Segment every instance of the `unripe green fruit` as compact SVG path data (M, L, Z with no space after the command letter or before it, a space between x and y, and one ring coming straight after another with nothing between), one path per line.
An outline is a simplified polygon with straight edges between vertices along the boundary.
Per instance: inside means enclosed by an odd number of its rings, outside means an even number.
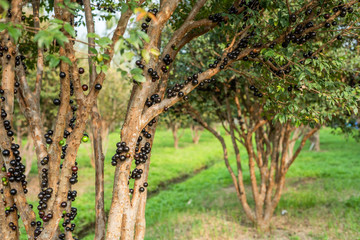
M83 136L82 139L83 143L84 141L85 143L89 141L89 137L87 136Z
M98 62L102 62L103 60L103 56L100 54L97 55L97 60Z

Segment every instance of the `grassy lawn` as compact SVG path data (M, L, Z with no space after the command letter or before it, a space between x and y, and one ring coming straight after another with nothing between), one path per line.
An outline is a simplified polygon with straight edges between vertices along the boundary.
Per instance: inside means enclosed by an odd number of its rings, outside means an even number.
M241 206L236 197L229 175L221 161L208 169L182 183L171 186L171 188L148 200L147 209L147 232L146 239L360 239L360 144L352 140L346 140L342 137L333 135L326 129L321 131L321 152L311 152L304 150L289 171L285 190L272 222L273 228L271 235L260 235L254 230L242 211ZM287 214L282 217L281 210L287 210ZM253 204L250 198L251 194L248 194L249 200Z
M272 236L258 235L244 215L231 183L231 180L223 162L220 144L207 132L202 133L199 145L192 144L190 130L186 129L183 137L180 141L180 149L174 149L171 131L160 130L156 133L154 146L152 151L151 166L149 180L149 190L153 192L161 185L167 187L148 200L146 213L147 227L146 239L360 239L360 144L352 140L346 140L341 136L332 135L328 129L321 130L321 152L311 152L304 150L289 171L285 190L274 217ZM82 145L78 155L79 171L79 183L74 186L80 194L72 206L78 207L78 216L75 221L77 228L75 233L81 233L81 239L93 239L93 228L90 224L95 220L94 201L95 196L94 181L94 170L91 166L88 154L89 146ZM105 166L105 192L106 210L110 209L114 167L109 163L119 137L118 133L112 133L110 137L110 143ZM171 180L184 176L190 177L183 182L168 184ZM210 167L194 175L195 170L205 167ZM248 182L248 173L245 167L245 181ZM287 210L287 214L283 216L279 213L283 210ZM231 161L234 162L234 156L230 150ZM230 142L227 136L227 144L230 149ZM249 197L250 205L254 204ZM244 153L243 160L247 160Z

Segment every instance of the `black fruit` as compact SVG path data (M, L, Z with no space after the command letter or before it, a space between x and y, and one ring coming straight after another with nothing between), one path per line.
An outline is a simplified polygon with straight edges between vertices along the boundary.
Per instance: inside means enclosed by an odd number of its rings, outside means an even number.
M95 87L96 90L101 90L102 89L102 85L100 84L96 84Z

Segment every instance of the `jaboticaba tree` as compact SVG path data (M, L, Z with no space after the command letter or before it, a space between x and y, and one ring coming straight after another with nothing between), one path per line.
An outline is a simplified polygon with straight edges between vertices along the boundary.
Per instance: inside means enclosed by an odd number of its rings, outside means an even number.
M345 98L336 100L336 106L329 106L321 94L317 95L297 87L292 93L291 101L282 105L282 108L289 109L297 108L298 113L289 113L271 103L277 100L265 99L260 96L259 89L249 83L245 77L231 77L223 82L211 87L207 87L198 92L196 100L178 107L178 111L186 113L198 123L213 134L220 141L224 154L225 164L232 178L238 198L242 205L247 217L258 227L264 231L268 231L270 226L272 216L279 201L285 182L285 176L292 164L296 159L303 148L307 139L313 135L324 124L330 126L335 122L341 122L349 118L342 112L348 107L358 106L358 99L348 105ZM222 124L226 132L230 134L234 151L236 156L236 170L231 167L228 156L228 148L223 137L205 119L209 114L203 109L213 109L214 114ZM252 196L255 204L254 209L250 207L244 182L244 164L248 165L250 176ZM246 151L248 157L240 156L241 145ZM316 115L305 111L311 105L310 109L318 111ZM346 131L353 129L339 124L335 127L340 127ZM336 89L328 89L329 94L336 95ZM356 93L349 91L352 99L356 99ZM278 93L278 100L283 101L282 96ZM340 84L341 88L346 89L346 84ZM212 99L206 101L203 99Z
M331 20L334 27L345 16L354 12L353 7L346 7L343 3L327 4L328 9L318 9L318 6L302 8L307 11L302 14L290 14L290 23L284 23L288 28L288 33L282 41L269 41L269 46L259 51L254 50L237 62L223 67L229 70L217 77L217 83L200 86L189 102L177 106L177 112L188 113L194 120L212 133L220 142L224 151L224 159L247 217L263 230L269 230L270 221L281 195L287 171L302 149L307 139L322 125L342 128L344 132L349 133L355 129L349 126L349 120L357 116L359 105L358 91L359 86L354 69L358 69L357 38L352 37L351 31L356 31L352 26L358 26L357 19L353 19L351 26L329 31L324 31L316 27L316 21L322 21L325 27L333 14L340 14ZM175 78L186 78L187 74L180 71L186 66L191 69L201 69L208 63L209 68L216 68L222 58L209 55L212 47L202 48L204 42L210 39L221 44L222 35L213 33L213 38L209 36L201 37L198 42L190 44L183 53L174 73ZM234 150L236 154L236 170L230 167L227 147L222 136L208 123L209 115L212 115L210 121L222 122L225 129L231 136ZM252 194L255 204L254 210L248 204L242 171L245 163L249 166ZM247 160L240 156L239 145L243 145L249 156ZM241 47L247 48L250 40L255 36L250 36L240 41ZM311 16L323 16L312 20ZM316 31L306 33L308 28ZM297 139L300 146L295 148ZM300 19L305 19L304 23L299 23ZM297 24L291 31L291 25ZM192 58L197 58L198 62L194 62ZM291 11L291 7L283 11ZM178 82L174 80L175 87ZM208 57L203 60L204 55Z
M79 214L72 204L77 194L72 188L81 176L81 166L77 165L76 157L80 144L89 140L89 134L85 131L89 117L95 158L96 176L96 200L95 239L143 239L145 235L145 210L151 150L158 120L160 114L179 102L191 101L189 94L196 88L211 86L220 80L214 76L220 72L236 69L240 72L269 73L264 82L277 83L277 88L266 89L262 77L257 77L252 84L256 99L261 106L263 99L276 99L265 104L283 105L285 97L296 95L298 88L329 94L321 90L326 86L337 87L329 80L333 73L331 65L322 65L322 60L332 57L324 55L329 46L338 46L335 57L345 48L350 49L356 47L356 40L348 41L349 36L358 29L358 1L252 1L166 0L160 1L129 0L125 2L81 0L29 1L13 0L8 2L1 1L2 13L0 54L1 60L1 83L0 158L2 185L2 197L4 204L0 204L0 230L4 239L19 239L19 215L29 239L71 239L76 231L74 219ZM104 82L112 60L115 66L131 65L132 70L119 67L118 81L130 80L133 85L117 149L112 158L104 160L100 130L99 93L104 90ZM26 199L26 187L19 149L14 141L14 112L23 115L27 121L36 152L38 181L40 189L38 206L33 208ZM115 166L114 187L109 215L106 225L104 205L104 162ZM115 16L120 16L112 32L101 36L94 31L98 22ZM270 111L254 131L268 130L263 128L272 119L288 124L288 118L272 116ZM88 42L80 40L76 33L80 25L86 25ZM325 81L313 81L317 75L308 67L319 69ZM191 44L201 44L195 56L189 51ZM87 54L74 47L75 43L84 45L88 50ZM49 72L56 76L56 81L46 81ZM179 65L185 76L173 74ZM277 90L289 89L280 94L282 98L276 98ZM329 106L336 106L336 101L329 97ZM229 90L223 103L234 94ZM42 119L43 109L51 117ZM276 197L269 209L275 207ZM189 56L184 62L181 55ZM333 58L333 64L341 62ZM352 105L349 111L355 111Z

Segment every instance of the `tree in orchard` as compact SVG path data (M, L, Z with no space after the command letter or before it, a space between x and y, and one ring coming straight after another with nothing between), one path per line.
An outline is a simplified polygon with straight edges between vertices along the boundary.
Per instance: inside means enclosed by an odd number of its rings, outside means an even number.
M346 134L358 133L357 129L348 125L358 114L360 100L358 96L360 82L354 78L352 72L358 63L352 64L359 58L355 50L349 49L346 41L335 46L324 48L325 53L308 63L307 68L312 74L305 77L304 81L296 82L296 85L290 85L286 82L273 81L273 71L255 71L250 74L239 71L235 67L218 77L218 83L197 89L197 94L189 102L177 107L181 111L188 114L216 137L220 142L223 149L225 164L231 176L239 199L246 215L260 230L265 231L269 230L272 216L281 196L285 180L285 175L303 148L306 141L323 125L341 129ZM216 113L219 122L223 124L224 128L231 136L232 144L236 157L236 169L234 170L229 162L228 151L224 138L202 117L210 109ZM249 204L244 182L244 163L248 163L252 194L255 206L253 210ZM248 161L244 161L240 155L239 144L245 148L248 156ZM302 73L305 67L293 66L293 74ZM312 127L309 131L302 134L299 127ZM332 66L332 69L325 69L321 66ZM341 76L352 76L344 80ZM339 47L343 47L342 52L338 52ZM255 64L254 71L259 67ZM299 145L295 144L300 139ZM343 56L347 56L346 60Z
M195 125L187 116L185 116L175 108L171 108L162 116L161 121L163 124L164 122L167 127L167 128L171 130L173 136L174 142L174 148L177 149L179 148L179 142L185 132L185 128L190 127L190 126L194 128L194 132L196 130ZM178 131L182 129L182 131Z
M358 28L358 13L352 17L345 17L355 9L346 4L326 2L322 4L313 2L312 5L300 8L303 13L291 11L298 6L284 3L275 3L283 6L276 6L273 17L269 22L257 23L257 29L260 33L265 32L261 41L267 40L267 49L263 48L259 51L253 50L239 62L223 65L218 58L211 61L212 51L217 50L211 46L207 48L184 48L182 64L199 68L188 57L193 56L200 62L204 59L209 59L209 68L221 68L229 70L230 74L224 76L224 83L200 87L196 104L190 99L191 104L179 106L218 138L224 150L224 160L233 180L238 196L248 218L262 230L269 230L270 221L281 195L287 171L302 149L307 139L313 135L322 124L335 125L350 133L353 128L345 127L349 116L357 116L359 103L357 83L355 79L351 80L352 85L343 80L344 71L355 74L358 60L357 53L358 41L356 32ZM231 137L236 156L237 170L231 169L228 159L228 152L223 137L202 118L202 114L212 108ZM248 204L243 180L242 165L238 144L243 144L248 153L252 192L255 204L254 211ZM222 36L214 33L207 37L214 39L221 48ZM279 27L287 27L286 33L281 40L275 38L279 33ZM298 126L313 126L310 131L301 135ZM248 39L243 39L240 44L248 46ZM301 139L299 147L295 148L295 141ZM240 75L241 79L236 79L235 74ZM256 176L261 177L258 185ZM345 23L337 23L345 18ZM286 12L289 17L284 20ZM334 26L332 30L325 29ZM265 16L271 13L265 12ZM271 28L264 30L266 26Z
M294 54L301 54L300 60L293 60L281 51L264 52L271 64L265 62L264 56L254 57L240 64L236 63L229 67L227 71L219 76L216 84L200 87L188 103L178 106L178 110L188 114L216 137L220 142L223 149L225 164L232 178L238 198L241 203L247 217L262 231L269 231L271 219L278 203L284 186L286 173L303 148L306 141L318 130L321 125L334 126L342 129L345 133L357 132L355 128L348 126L350 117L358 116L359 100L359 83L354 77L344 80L341 76L352 76L356 70L358 57L356 47L353 49L353 39L344 40L336 35L336 40L331 40L327 43L316 43L311 47L315 53L299 52ZM225 129L231 136L232 144L236 157L236 166L234 170L229 162L228 148L223 137L202 117L209 109L217 115L218 121L222 123ZM244 182L244 163L248 163L254 207L249 204ZM239 143L245 148L248 156L248 161L244 161L240 153ZM310 130L302 135L299 127L311 126ZM285 66L285 72L278 73L282 70L280 66ZM244 66L248 66L249 72L244 72ZM291 72L285 73L291 66ZM270 67L264 69L264 64ZM294 143L300 141L298 146Z
M231 137L233 147L236 157L236 166L234 170L229 161L228 148L223 137L201 117L204 107L197 103L193 106L185 103L183 110L210 132L220 141L223 150L225 164L231 176L240 202L248 219L252 221L261 231L269 231L271 219L278 203L285 183L285 175L303 148L305 143L319 128L321 123L328 122L327 114L331 113L332 120L344 118L342 112L344 108L340 106L335 112L335 107L330 107L321 97L315 101L314 96L301 90L295 90L291 97L291 103L281 106L287 108L296 107L298 112L311 109L299 107L314 104L314 109L319 113L315 115L312 111L292 117L293 112L286 113L277 107L272 108L265 105L272 100L264 100L254 95L258 89L251 85L245 80L235 78L230 82L226 82L215 87L216 89L211 88L204 98L213 99L213 111L217 113L219 121L228 123L228 128L224 127ZM253 210L249 203L244 182L244 164L248 164L250 176L251 188L254 204ZM303 126L312 126L309 132L301 136L300 126L295 124ZM245 148L248 156L247 161L240 154L239 144ZM302 95L298 100L296 94ZM294 144L300 139L299 145ZM206 108L211 108L207 103ZM308 100L304 99L307 94ZM354 103L348 105L353 107ZM342 101L347 101L347 97ZM355 97L351 95L350 99ZM276 118L280 116L281 120Z

